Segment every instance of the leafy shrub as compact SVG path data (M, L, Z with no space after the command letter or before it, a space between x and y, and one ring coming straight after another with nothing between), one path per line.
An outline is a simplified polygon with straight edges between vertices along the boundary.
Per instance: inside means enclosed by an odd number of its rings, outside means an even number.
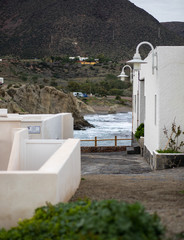
M113 88L114 89L110 89L110 91L109 91L111 95L116 95L123 96L123 91L125 90L121 89L117 89Z
M171 150L173 149L169 149L163 150L161 149L156 151L159 153L181 153L179 151Z
M137 129L135 133L135 136L138 140L141 136L144 136L144 125L142 122Z
M117 100L121 100L121 99L120 95L116 95L115 99Z
M156 214L151 215L145 211L143 206L138 203L130 204L114 200L92 201L86 200L88 201L82 201L67 203L61 203L54 206L50 204L46 206L36 209L35 214L32 218L19 222L18 226L7 231L3 229L0 232L0 240L18 240L23 239L30 240L34 239L41 240L84 240L121 240L119 239L128 240L161 240L164 233L164 231L159 218Z

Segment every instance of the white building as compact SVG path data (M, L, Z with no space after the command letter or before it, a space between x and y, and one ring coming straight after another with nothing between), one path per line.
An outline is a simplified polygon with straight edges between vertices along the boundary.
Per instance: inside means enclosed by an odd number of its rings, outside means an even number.
M171 126L174 120L177 126L181 126L181 128L184 132L184 46L160 46L155 48L154 51L155 55L153 60L151 51L146 59L143 59L148 63L144 64L141 64L141 70L137 71L134 71L133 84L133 134L141 123L144 123L144 135L145 157L151 163L154 150L164 149L165 146L168 140L166 138L163 132L164 125L169 130L171 130ZM154 61L154 74L152 71L152 64ZM180 150L184 151L184 147Z
M4 227L7 228L15 226L20 218L30 218L33 214L35 209L46 204L47 201L55 204L59 202L65 202L69 200L75 192L79 185L81 177L80 146L80 139L73 139L73 119L71 113L51 114L39 114L31 115L7 114L7 109L0 109L0 197L1 201L0 212L0 228Z

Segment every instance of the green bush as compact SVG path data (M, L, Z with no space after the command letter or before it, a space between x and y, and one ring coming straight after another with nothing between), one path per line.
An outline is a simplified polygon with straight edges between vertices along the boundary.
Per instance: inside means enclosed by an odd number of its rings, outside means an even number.
M116 100L120 101L121 99L120 95L116 95L115 100Z
M113 89L115 88L111 89L110 88L109 93L112 95L116 95L123 96L123 91L125 90L121 89Z
M178 151L176 151L172 149L168 149L164 150L161 149L156 151L159 153L181 153Z
M67 203L61 203L54 206L50 204L46 206L36 209L35 214L32 218L19 222L18 226L7 231L3 229L0 232L0 239L3 240L33 240L31 239L41 240L107 240L161 240L164 233L164 230L157 215L151 215L145 211L144 207L138 203L130 204L114 200L92 201L86 200L88 201L82 201Z
M135 133L135 136L138 140L141 136L144 136L144 125L142 122L137 129Z

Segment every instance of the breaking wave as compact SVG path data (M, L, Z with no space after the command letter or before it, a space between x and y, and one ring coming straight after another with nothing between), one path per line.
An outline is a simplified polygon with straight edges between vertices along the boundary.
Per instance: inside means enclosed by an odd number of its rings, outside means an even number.
M132 126L132 114L133 113L129 112L127 113L105 114L98 114L88 115L84 116L85 120L86 120L90 123L93 124L94 128L88 128L85 130L75 130L74 133L74 138L85 139L93 139L93 141L96 136L98 140L99 139L114 139L116 135L118 139L123 138L129 139L131 138ZM114 145L114 141L100 141L99 143L98 141L98 146L112 146ZM118 146L131 145L131 141L127 141L121 140L122 141L118 141ZM85 141L87 142L81 142L81 146L94 146L94 142L89 142Z

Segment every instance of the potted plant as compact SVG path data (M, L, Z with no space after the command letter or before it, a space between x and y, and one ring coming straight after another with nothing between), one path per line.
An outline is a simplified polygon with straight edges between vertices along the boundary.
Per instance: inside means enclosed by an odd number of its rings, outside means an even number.
M174 120L171 127L171 132L169 136L168 130L165 126L163 130L165 137L166 135L167 142L164 148L165 149L160 149L153 152L153 168L156 169L160 169L171 168L175 167L184 166L184 153L180 152L181 147L184 146L184 141L179 141L179 137L184 134L182 131L180 126L177 127L175 121L176 120Z

